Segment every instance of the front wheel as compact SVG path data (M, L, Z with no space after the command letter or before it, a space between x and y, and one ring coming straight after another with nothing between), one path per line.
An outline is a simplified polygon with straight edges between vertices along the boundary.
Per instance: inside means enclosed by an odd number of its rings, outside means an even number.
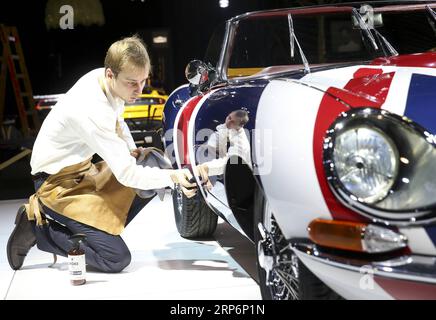
M218 217L207 205L199 192L192 198L187 198L181 190L180 187L176 187L172 192L175 220L178 231L182 237L192 239L210 237L216 230Z
M259 277L259 282L262 298L266 300L297 300L310 299L337 300L341 298L312 273L298 258L289 246L289 242L285 239L263 194L258 186L255 192L254 220L255 224L254 237L258 257L257 262L257 266Z

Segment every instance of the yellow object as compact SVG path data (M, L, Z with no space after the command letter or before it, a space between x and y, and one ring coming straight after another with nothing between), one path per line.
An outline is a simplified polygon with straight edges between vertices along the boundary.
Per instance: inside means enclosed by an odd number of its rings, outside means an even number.
M261 71L263 68L259 67L261 68L228 68L227 75L230 78L237 77L250 76L255 74Z
M168 97L167 95L159 93L156 89L149 89L148 92L141 94L135 102L131 104L125 104L125 110L123 115L124 119L147 118L150 120L162 121L163 113L163 109Z
M27 148L23 148L23 151L22 151L16 155L9 159L1 163L0 164L0 170L2 170L19 160L26 156L32 152L33 151Z

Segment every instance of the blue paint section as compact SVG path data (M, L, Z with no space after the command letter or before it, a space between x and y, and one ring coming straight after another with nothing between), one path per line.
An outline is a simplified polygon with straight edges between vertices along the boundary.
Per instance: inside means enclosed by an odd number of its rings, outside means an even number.
M432 134L436 134L436 77L434 76L418 74L412 74L406 106L405 115L406 116L426 129Z
M204 102L195 119L195 145L199 148L206 143L212 133L216 131L217 126L225 123L226 117L233 111L242 109L248 111L249 120L244 126L249 140L251 145L252 131L255 127L256 116L259 99L266 85L266 81L255 81L238 85L232 85L216 91L209 96L208 100ZM216 159L216 153L210 154L204 151L200 151L201 156L212 159ZM223 183L223 175L219 175L215 178ZM205 162L197 158L198 155L196 151L196 162Z
M436 135L436 77L434 76L418 74L412 74L405 111L405 116L406 116L423 127L431 133ZM436 226L431 227L426 227L425 231L436 247Z
M187 101L190 97L189 93L189 89L187 86L180 88L173 92L165 104L163 114L164 112L163 128L164 134L169 130L174 128L174 122L176 118L177 114L181 107L183 103ZM175 103L178 99L181 103L179 104ZM172 141L169 142L172 143Z
M258 104L261 95L268 81L257 81L250 84L236 85L229 86L213 93L203 105L197 115L195 126L195 132L197 133L202 129L208 129L215 131L217 126L224 123L227 115L236 110L243 109L247 110L249 114L249 122L243 127L251 132L254 128ZM203 140L201 141L196 141L196 144L200 144L206 141Z
M217 126L224 124L228 115L234 111L241 109L247 111L249 120L244 126L249 141L251 145L251 151L253 144L251 140L253 130L255 126L257 110L260 97L268 81L251 81L238 85L236 84L227 86L212 93L202 105L195 119L195 151L196 163L202 163L218 158L217 149L208 147L208 141L216 130ZM222 206L229 208L227 196L224 196L215 189L209 191L210 195L220 202ZM224 174L220 174L209 177L213 185L218 181L225 185ZM227 141L227 149L229 146L229 141Z
M436 246L436 226L431 226L433 227L426 227L425 230L435 246Z

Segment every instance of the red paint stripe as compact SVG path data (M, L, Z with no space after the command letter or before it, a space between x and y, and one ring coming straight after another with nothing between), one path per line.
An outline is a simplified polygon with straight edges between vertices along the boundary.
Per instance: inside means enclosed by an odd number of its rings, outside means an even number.
M386 278L377 276L375 276L374 281L386 291L390 295L395 299L406 300L436 300L436 285L418 282L403 280Z
M304 15L319 14L328 14L347 13L351 12L352 8L348 6L346 7L327 6L325 7L303 8L299 8L285 9L278 11L270 11L254 13L250 14L246 19L260 18L267 17L274 17L287 16L288 14L292 14L292 16Z
M378 108L383 102L372 96L363 93L357 94L351 91L348 91L332 87L326 91L331 95L343 101L346 101L348 105L352 106L360 106L373 107Z
M376 108L380 108L386 98L393 76L393 74L369 74L364 70L358 70L354 73L361 76L349 81L343 90L336 88L329 88L321 101L316 119L314 132L313 149L314 160L317 177L326 204L333 218L339 220L362 222L366 222L369 220L349 209L340 203L333 194L328 185L327 180L323 166L323 143L326 132L331 125L341 113L349 110L347 106L340 102L335 97L347 102L352 107L362 107L364 106Z
M353 78L359 78L367 76L375 75L379 75L383 73L383 70L378 68L360 68L353 74Z
M353 7L349 6L323 6L319 7L315 6L315 7L292 8L288 9L274 10L263 12L258 12L249 14L245 19L249 19L261 17L267 17L284 16L288 14L292 14L293 16L304 15L314 15L329 14L346 13L351 12ZM435 8L434 4L403 5L398 5L387 5L383 7L374 8L374 13L385 12L393 12L414 11L418 11L425 10L425 5L429 5L430 7Z
M188 101L187 104L183 110L181 115L177 126L178 130L177 135L178 146L178 150L181 166L185 165L190 164L188 153L188 128L191 116L196 106L202 97L200 96L195 96Z
M421 67L436 68L436 52L425 52L427 53L422 53L406 55L402 55L393 57L383 57L375 59L370 63L373 65L390 66L413 67Z
M317 177L326 204L331 214L334 219L359 222L363 222L367 221L341 204L334 196L328 185L323 165L323 143L325 136L327 130L341 112L345 112L349 110L346 106L339 102L328 94L325 94L321 102L318 112L315 124L313 147L314 160Z
M382 74L378 73L380 69L376 69L375 73L368 72L365 68L363 68L356 71L354 75L360 75L360 77L356 77L350 80L344 88L344 89L354 93L362 97L367 100L374 103L367 105L363 100L359 106L368 106L373 107L380 108L385 101L393 78L395 73L394 72Z

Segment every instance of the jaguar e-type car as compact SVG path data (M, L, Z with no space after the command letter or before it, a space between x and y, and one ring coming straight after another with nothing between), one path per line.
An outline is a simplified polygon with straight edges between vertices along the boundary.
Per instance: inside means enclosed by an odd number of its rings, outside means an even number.
M180 87L171 94L164 108L164 141L167 153L178 168L191 167L198 186L197 197L188 198L176 188L173 197L176 224L180 234L187 238L208 237L215 231L218 215L253 242L257 252L260 290L264 299L436 299L436 1L395 1L306 7L247 13L228 20L212 36L205 59L192 61L185 69L189 84ZM209 184L206 188L204 171L208 173Z

